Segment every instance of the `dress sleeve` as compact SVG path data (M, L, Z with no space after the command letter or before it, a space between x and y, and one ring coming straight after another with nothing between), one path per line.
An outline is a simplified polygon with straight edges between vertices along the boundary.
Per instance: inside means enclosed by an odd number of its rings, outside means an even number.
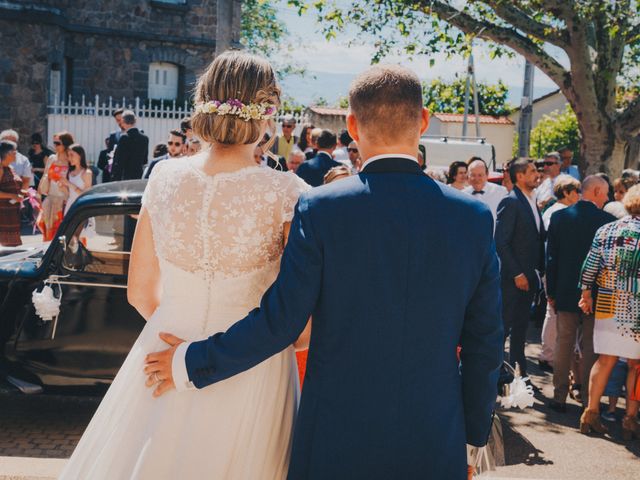
M283 223L288 223L292 221L295 207L301 194L311 189L311 187L295 174L291 173L286 176L289 177L287 185L284 191L284 196L282 214L282 219Z
M161 193L164 175L162 173L164 169L162 163L164 162L160 162L153 170L150 176L143 194L141 202L143 207L149 212L152 217L156 215L158 206L162 204Z

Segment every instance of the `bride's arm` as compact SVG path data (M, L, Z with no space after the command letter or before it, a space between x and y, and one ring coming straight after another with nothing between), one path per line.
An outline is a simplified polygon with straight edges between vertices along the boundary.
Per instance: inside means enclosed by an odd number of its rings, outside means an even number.
M310 341L312 319L310 318L305 327L303 331L298 338L293 344L294 348L296 351L308 349ZM283 225L284 237L284 245L286 246L290 232L291 224L292 223L288 222Z
M158 259L155 252L151 223L149 215L145 208L141 209L134 236L129 266L127 296L129 302L142 316L147 321L159 305L160 297L160 271Z

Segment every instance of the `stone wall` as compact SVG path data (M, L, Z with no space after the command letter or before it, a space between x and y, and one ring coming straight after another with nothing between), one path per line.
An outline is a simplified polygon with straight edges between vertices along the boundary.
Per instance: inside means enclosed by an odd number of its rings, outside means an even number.
M49 100L49 81L52 69L60 69L62 73L62 95L79 99L82 95L133 99L147 97L149 64L153 62L169 62L179 66L179 102L188 97L198 75L215 56L216 45L239 46L241 0L186 0L182 3L158 0L102 0L55 0L33 1L10 0L0 2L0 29L2 40L0 44L0 129L15 128L21 135L21 150L26 149L30 133L39 132L49 136L54 132L45 132L47 104ZM217 29L219 11L223 14L224 28Z

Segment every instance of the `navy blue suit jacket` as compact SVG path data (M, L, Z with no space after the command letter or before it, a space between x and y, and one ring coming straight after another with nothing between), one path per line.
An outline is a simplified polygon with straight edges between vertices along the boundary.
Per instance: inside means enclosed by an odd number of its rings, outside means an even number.
M524 273L531 288L535 289L539 282L535 271L544 272L544 248L545 232L543 222L540 213L536 206L536 213L539 220L540 230L537 229L534 214L523 192L516 185L508 196L503 199L498 206L495 236L497 250L501 263L502 280L513 285L513 279L520 274Z
M590 201L579 201L573 206L557 211L552 215L547 238L547 295L555 300L557 310L572 312L580 312L578 305L580 294L578 286L582 266L591 246L596 231L602 226L617 220L614 216L600 209Z
M343 165L343 164L334 160L331 155L325 152L319 152L316 156L302 163L297 169L296 174L312 187L317 187L323 185L324 177L329 170L334 167Z
M487 206L424 175L415 161L390 157L370 163L360 174L308 191L299 200L278 277L263 297L261 305L227 331L190 345L185 356L189 379L200 389L254 366L293 343L312 314L313 320L308 362L298 417L296 422L289 473L289 479L406 479L421 478L455 480L466 478L466 442L480 446L486 443L496 396L503 341L498 265L493 239L493 218ZM460 364L455 353L459 343L462 347Z

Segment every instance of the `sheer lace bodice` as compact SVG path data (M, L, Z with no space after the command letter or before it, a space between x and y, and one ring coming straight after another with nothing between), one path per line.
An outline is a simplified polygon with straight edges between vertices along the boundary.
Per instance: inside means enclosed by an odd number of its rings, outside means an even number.
M142 200L144 206L150 214L156 253L162 259L188 272L225 278L242 276L256 271L271 263L279 260L283 247L283 223L291 221L298 196L310 187L294 174L257 166L245 168L231 173L220 173L210 177L197 167L192 158L170 159L159 163L153 171Z

